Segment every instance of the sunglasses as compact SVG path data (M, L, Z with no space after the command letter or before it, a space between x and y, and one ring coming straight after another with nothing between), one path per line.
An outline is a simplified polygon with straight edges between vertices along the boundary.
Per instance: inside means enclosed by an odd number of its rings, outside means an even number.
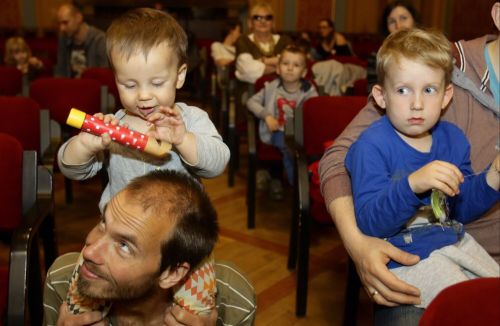
M269 21L273 20L273 15L269 14L270 15L253 15L252 18L254 21L258 21L260 22L265 21Z

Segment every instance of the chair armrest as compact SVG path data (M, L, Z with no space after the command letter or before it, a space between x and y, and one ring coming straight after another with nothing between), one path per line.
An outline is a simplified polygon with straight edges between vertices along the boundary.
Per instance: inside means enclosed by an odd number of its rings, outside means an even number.
M25 325L28 320L28 314L33 317L33 313L28 313L28 306L31 311L36 311L36 315L42 317L43 315L42 306L43 302L41 292L41 270L39 262L38 243L38 235L41 231L45 222L49 219L53 219L53 210L54 204L52 196L47 196L39 199L24 215L23 223L17 228L12 237L9 270L9 287L8 292L7 325ZM30 289L28 293L28 286Z
M307 156L306 155L305 150L302 146L296 145L295 151L297 168L297 186L300 214L303 216L307 216L310 207L309 186L309 177Z
M50 162L50 165L52 165L53 156L53 152L51 146L51 132L50 113L48 109L40 109L40 149L41 161L45 163L46 162Z
M256 144L257 140L256 129L257 118L251 113L247 111L247 131L248 145L248 149L249 155L251 155L255 156L256 154Z

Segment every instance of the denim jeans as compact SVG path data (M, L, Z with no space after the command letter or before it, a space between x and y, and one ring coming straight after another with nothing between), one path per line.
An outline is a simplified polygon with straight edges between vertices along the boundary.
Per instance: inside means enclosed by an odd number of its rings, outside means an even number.
M283 131L276 131L272 133L271 140L271 144L277 148L283 155L283 165L290 185L293 185L294 181L294 161L292 151L286 146L285 141L285 135Z
M393 307L388 307L379 305L375 305L374 314L374 326L418 326L421 317L425 309L416 307L412 305L404 305Z

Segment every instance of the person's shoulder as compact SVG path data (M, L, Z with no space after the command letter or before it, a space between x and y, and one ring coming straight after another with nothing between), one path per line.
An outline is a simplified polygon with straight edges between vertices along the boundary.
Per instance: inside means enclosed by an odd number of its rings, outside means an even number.
M464 133L458 126L453 123L446 121L442 120L441 119L437 125L436 124L435 131L447 136L452 139L459 137L463 139L467 139Z
M342 33L337 32L336 31L334 35L335 37L335 43L338 45L345 45L347 43L347 39L346 38Z
M56 279L65 279L72 274L78 260L80 253L76 252L72 252L59 256L50 267L47 273L47 277L53 280Z
M174 103L179 110L184 118L191 118L189 119L198 118L205 118L209 119L207 112L196 106L185 104L187 103L179 102Z
M216 41L214 42L212 42L211 47L212 50L217 50L223 47L224 46L223 43Z
M361 133L360 138L362 137L371 138L380 137L381 134L386 134L393 128L387 116L388 115L383 115L381 118L373 122Z

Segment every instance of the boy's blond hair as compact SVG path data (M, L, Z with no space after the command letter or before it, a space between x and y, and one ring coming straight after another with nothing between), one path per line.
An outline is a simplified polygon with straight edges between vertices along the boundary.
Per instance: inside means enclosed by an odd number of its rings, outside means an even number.
M29 46L23 38L21 37L15 36L17 37L12 37L8 38L5 44L5 55L4 60L7 66L14 66L18 65L14 57L14 54L19 51L26 51L28 55L28 58L31 57L31 50Z
M187 62L187 37L185 31L172 16L162 11L149 8L137 8L129 11L113 21L106 33L106 50L109 61L112 67L111 53L115 50L127 59L132 55L142 52L146 58L151 49L163 43L173 49L177 55L178 61L178 67Z
M377 54L377 61L376 68L379 85L383 85L389 64L394 62L399 63L401 58L411 60L435 69L442 69L446 75L444 77L446 86L451 82L451 77L453 69L453 62L450 42L441 32L434 30L426 30L415 28L411 29L406 29L395 32L388 36L383 43Z

